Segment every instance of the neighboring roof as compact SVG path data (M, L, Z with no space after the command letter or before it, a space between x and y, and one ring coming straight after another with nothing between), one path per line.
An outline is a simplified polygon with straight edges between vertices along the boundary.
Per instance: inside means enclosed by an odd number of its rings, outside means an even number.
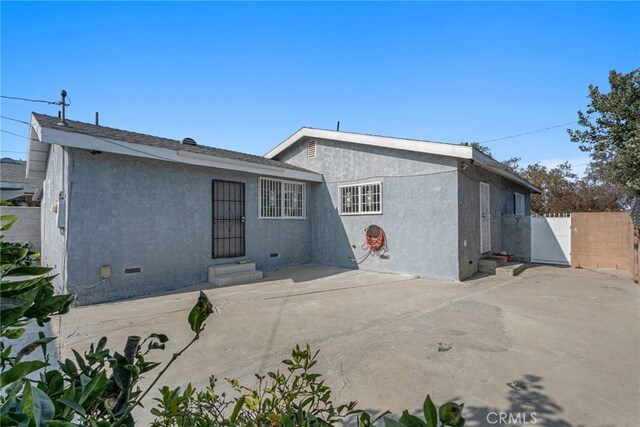
M640 228L640 197L634 199L634 201L632 205L630 213L632 221L635 227L636 228Z
M303 139L313 138L334 140L364 145L375 146L400 150L440 155L472 160L483 167L528 188L533 192L542 193L541 189L522 178L506 165L497 161L489 156L470 146L411 139L329 130L303 127L269 152L265 154L266 158L273 159L297 142Z
M201 145L195 146L181 143L181 141L66 119L67 126L59 126L60 118L36 113L32 113L32 124L36 132L32 135L29 154L41 158L38 153L44 150L36 143L56 144L143 157L159 158L164 160L247 171L253 170L257 165L261 173L281 174L293 178L321 181L323 176L314 172L278 161L255 155ZM28 170L44 171L43 165L32 167ZM83 140L77 139L78 135L90 137ZM299 173L279 173L285 170Z
M25 193L34 194L38 192L42 185L42 181L37 179L30 178L26 178L26 168L27 162L25 161L8 158L2 158L0 161L0 180L3 193L2 197L4 201L21 196ZM14 192L19 195L16 196Z

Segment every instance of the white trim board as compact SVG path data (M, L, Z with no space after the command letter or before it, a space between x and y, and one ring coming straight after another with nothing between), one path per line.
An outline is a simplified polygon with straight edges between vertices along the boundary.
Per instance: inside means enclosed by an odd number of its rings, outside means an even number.
M336 131L303 127L270 151L265 154L265 158L274 159L285 150L304 138L319 139L325 139L363 145L373 146L408 151L447 156L471 161L495 173L513 181L537 193L542 193L541 189L530 183L515 173L506 165L497 161L489 156L470 146L391 137Z

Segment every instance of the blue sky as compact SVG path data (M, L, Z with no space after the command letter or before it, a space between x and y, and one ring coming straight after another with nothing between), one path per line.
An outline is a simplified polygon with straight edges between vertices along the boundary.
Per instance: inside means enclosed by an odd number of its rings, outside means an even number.
M67 114L70 119L92 122L98 110L103 125L178 139L189 136L204 144L262 155L302 126L334 129L339 119L343 130L446 142L483 141L576 121L576 110L586 108L588 84L606 88L609 69L628 72L640 65L640 3L459 3L307 3L129 2L105 3L63 2L30 3L1 2L1 94L56 101L62 87L68 91L72 102ZM564 127L488 144L499 161L517 155L526 163L588 162L588 156L569 140ZM31 110L56 115L58 107L2 99L2 116L28 121ZM27 140L2 132L2 155L24 158ZM2 129L27 136L27 125L2 119Z

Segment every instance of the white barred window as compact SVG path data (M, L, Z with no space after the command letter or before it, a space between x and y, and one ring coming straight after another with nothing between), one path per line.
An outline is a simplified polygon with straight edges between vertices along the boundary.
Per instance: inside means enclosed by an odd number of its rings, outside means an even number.
M259 178L259 188L260 192L259 197L259 218L305 218L305 187L304 183L279 180L277 179Z
M382 186L380 182L375 183L370 183L339 187L340 195L340 213L344 215L365 214L378 214L382 213Z

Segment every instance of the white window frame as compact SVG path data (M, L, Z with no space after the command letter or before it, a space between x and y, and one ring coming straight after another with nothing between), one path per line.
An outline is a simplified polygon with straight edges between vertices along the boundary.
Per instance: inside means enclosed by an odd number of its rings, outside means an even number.
M260 177L258 183L258 219L272 219L276 220L285 219L293 219L302 220L306 219L306 186L305 182L284 180L275 178L264 177ZM264 181L270 181L274 183L278 183L280 187L280 216L262 216L262 203L263 199L262 194ZM301 186L302 200L302 216L285 216L285 204L286 198L284 192L285 183L297 186Z
M521 193L515 192L514 193L514 214L517 216L525 216L526 209L525 206L525 195ZM519 206L518 201L519 197L521 201L521 209L522 207L521 213L519 213L518 208Z
M383 214L383 186L381 181L377 181L375 182L370 182L359 184L342 185L338 187L338 204L340 215L346 216L359 215L378 215ZM363 211L363 199L362 201L363 192L362 191L364 186L372 186L374 185L378 185L380 190L379 194L380 196L380 209L376 211ZM343 212L343 208L342 197L343 188L351 188L356 186L358 189L358 212Z

